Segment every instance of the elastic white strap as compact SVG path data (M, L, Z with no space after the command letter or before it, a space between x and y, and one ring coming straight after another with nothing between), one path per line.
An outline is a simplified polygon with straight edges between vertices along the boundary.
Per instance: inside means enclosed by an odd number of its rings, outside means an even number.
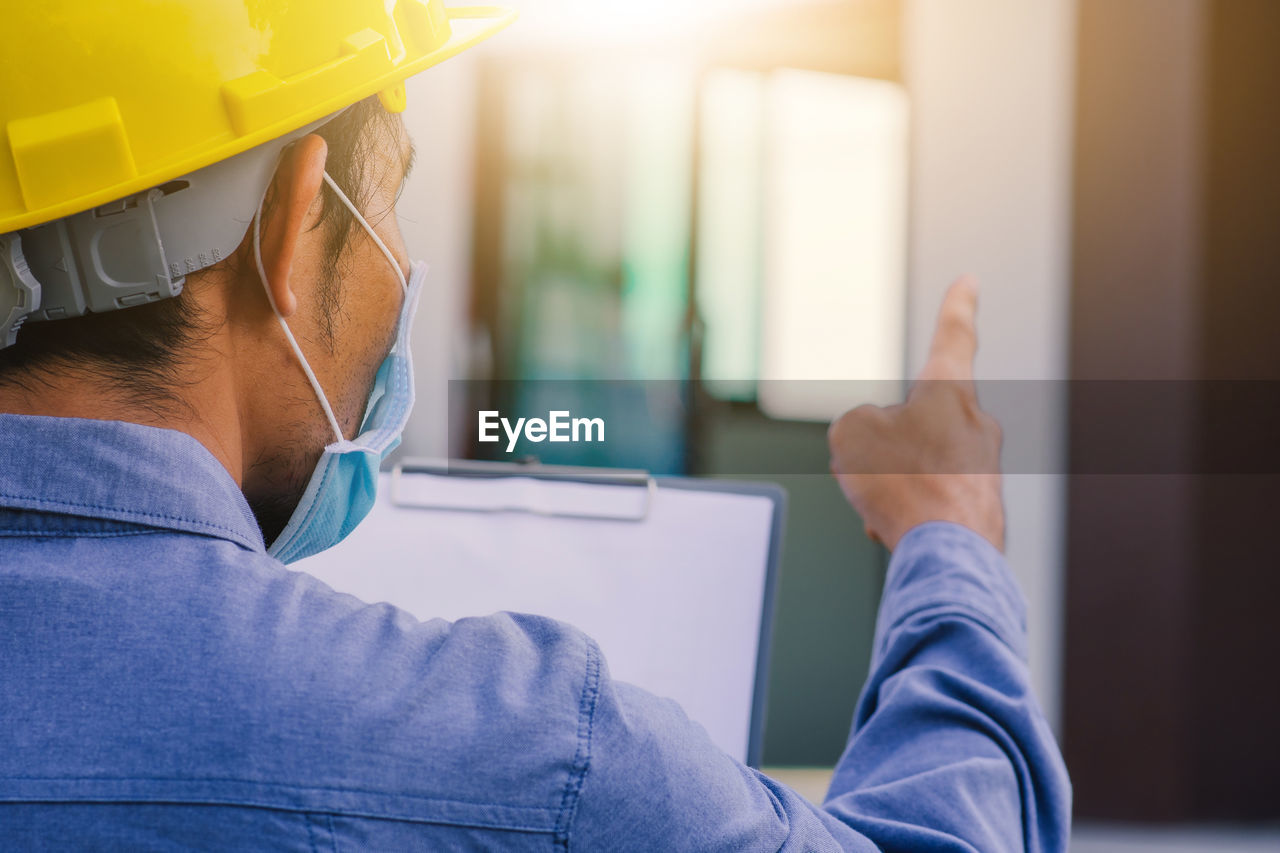
M261 256L260 245L260 226L262 209L266 194L259 203L254 221L254 253L256 266L274 314L313 389L338 442L346 440L331 407L315 375L287 323L280 313L271 291Z
M347 196L326 171L323 175L324 180L362 226L386 258L398 277L404 291L407 295L408 287L403 271L391 252Z
M261 255L261 241L260 228L262 211L266 195L265 190L258 204L253 226L253 243L255 263L270 305L317 398L338 442L344 441L345 437L324 392L290 328L281 315L270 288ZM326 171L322 177L369 235L391 265L407 295L408 286L400 266L391 252L354 205Z

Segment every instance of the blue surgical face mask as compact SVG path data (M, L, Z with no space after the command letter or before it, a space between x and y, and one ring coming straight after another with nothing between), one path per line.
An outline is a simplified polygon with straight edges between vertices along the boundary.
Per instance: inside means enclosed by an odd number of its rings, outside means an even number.
M358 435L349 441L345 438L325 394L285 320L281 316L268 289L268 298L279 322L314 391L337 440L325 448L300 501L282 532L268 548L268 553L288 564L323 551L343 540L373 508L381 463L399 444L414 401L414 386L410 341L410 332L427 266L414 261L407 283L395 258L348 198L326 173L325 180L352 213L390 263L405 292L394 345L379 368ZM254 223L254 249L258 270L265 287L267 282L260 252L260 208Z

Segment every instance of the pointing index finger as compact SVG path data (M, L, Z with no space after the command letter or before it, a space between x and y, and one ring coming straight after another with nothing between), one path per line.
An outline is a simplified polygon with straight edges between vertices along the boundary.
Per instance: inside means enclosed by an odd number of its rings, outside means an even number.
M973 364L977 348L976 319L978 288L976 279L965 275L950 286L942 302L928 358L918 377L920 381L946 380L973 383Z

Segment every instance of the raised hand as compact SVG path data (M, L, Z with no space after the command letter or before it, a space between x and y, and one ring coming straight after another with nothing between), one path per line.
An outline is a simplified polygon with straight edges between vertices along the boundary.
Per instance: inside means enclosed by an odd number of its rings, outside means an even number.
M973 362L977 347L976 327L977 283L967 276L952 284L943 300L929 356L905 403L884 408L869 405L858 407L834 421L828 433L832 470L849 502L863 519L868 535L893 549L908 530L929 521L951 521L971 528L1003 551L1004 527L1000 466L1001 431L998 422L980 409L973 378Z

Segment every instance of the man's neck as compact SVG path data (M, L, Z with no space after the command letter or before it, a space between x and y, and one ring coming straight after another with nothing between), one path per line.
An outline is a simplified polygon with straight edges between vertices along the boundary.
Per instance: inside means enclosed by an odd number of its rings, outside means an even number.
M216 373L190 385L183 385L183 395L158 395L140 404L136 392L113 384L106 378L97 379L42 376L22 386L12 384L0 387L0 413L10 414L124 422L185 432L197 440L220 461L239 485L243 483L244 452L238 421L230 407L201 405L204 400L234 400L232 394L213 394L211 386L227 380Z

